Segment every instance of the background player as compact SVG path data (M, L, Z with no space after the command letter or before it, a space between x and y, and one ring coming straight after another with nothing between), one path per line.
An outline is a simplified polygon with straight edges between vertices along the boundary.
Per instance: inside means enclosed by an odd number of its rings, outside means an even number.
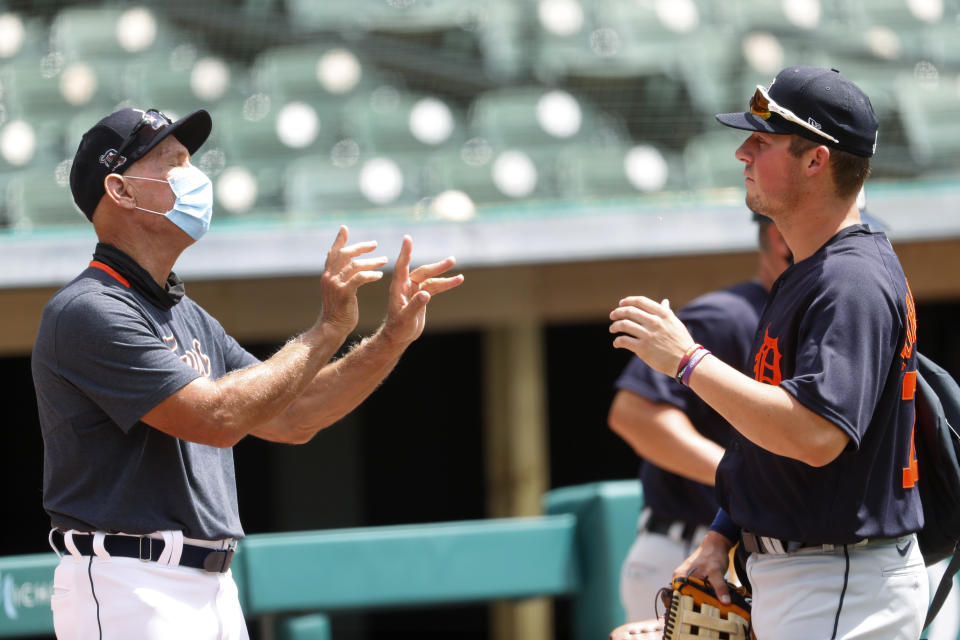
M656 370L678 376L737 430L717 470L719 513L699 549L674 572L708 578L729 603L723 578L732 544L739 539L749 554L745 567L753 590L753 623L758 637L785 640L813 638L917 639L920 635L928 598L927 580L915 533L921 526L922 511L912 472L913 376L916 370L916 315L913 299L898 260L886 238L861 225L855 199L868 174L877 139L877 119L867 95L835 70L793 66L780 72L768 89L758 85L748 112L718 115L721 123L753 132L735 153L744 164L748 207L774 219L796 260L777 282L762 316L754 346L754 376L745 376L700 348L668 307L641 296L626 298L611 314L615 346L630 349Z
M668 583L674 569L700 544L717 510L714 483L716 469L732 431L724 419L688 388L647 366L640 358L633 357L615 384L617 390L609 414L609 426L631 446L641 459L639 471L644 507L638 523L638 535L621 567L620 596L629 621L654 618L656 593ZM698 297L676 313L697 342L708 346L717 357L744 372L759 317L771 286L792 260L789 249L769 217L753 214L758 226L758 261L754 279Z
M380 278L387 258L367 258L376 242L349 244L347 228L341 227L327 256L319 293L321 311L315 324L262 363L226 334L220 324L188 297L172 269L178 256L206 232L213 212L211 181L190 162L211 131L211 117L202 109L174 122L159 112L124 109L104 118L84 135L75 156L70 180L75 202L93 223L99 241L90 266L51 298L44 311L33 353L32 364L44 444L44 506L63 541L50 537L61 559L55 573L52 607L58 638L230 639L248 637L229 565L241 536L231 446L248 435L291 444L302 443L355 408L387 375L407 346L422 333L430 296L459 285L463 277L439 278L454 264L453 258L410 271L412 240L405 236L390 287L387 316L381 328L336 362L329 362L358 322L357 288Z

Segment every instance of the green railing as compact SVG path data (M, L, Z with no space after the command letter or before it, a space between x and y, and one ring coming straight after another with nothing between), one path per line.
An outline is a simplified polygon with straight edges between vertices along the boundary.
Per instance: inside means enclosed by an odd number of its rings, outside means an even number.
M276 617L276 636L282 640L327 640L331 633L323 612L391 606L428 606L437 604L549 596L569 598L572 608L574 638L582 640L604 637L625 618L617 594L619 567L632 540L641 500L637 481L617 481L562 488L545 495L543 517L503 519L272 534L257 534L246 537L232 565L245 613L251 617ZM52 620L49 606L56 556L51 553L0 558L0 638L52 633Z

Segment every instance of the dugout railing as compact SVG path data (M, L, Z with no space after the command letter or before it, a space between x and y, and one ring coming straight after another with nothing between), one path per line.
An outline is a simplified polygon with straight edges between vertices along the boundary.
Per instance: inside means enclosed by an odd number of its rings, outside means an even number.
M404 606L414 607L546 596L569 599L573 640L601 639L625 620L618 596L619 567L632 541L641 498L638 482L632 480L595 483L557 489L544 495L545 516L251 535L244 539L232 567L249 624L267 619L278 640L326 640L331 638L329 622L324 614L338 611ZM35 636L54 632L49 603L56 557L53 553L0 557L0 637Z

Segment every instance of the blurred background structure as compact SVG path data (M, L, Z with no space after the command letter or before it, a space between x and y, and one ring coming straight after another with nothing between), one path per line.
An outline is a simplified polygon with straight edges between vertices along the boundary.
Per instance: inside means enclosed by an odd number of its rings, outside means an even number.
M789 64L836 67L870 94L881 124L866 206L887 224L920 306L920 348L958 375L960 362L960 0L211 0L121 1L0 0L0 376L8 398L1 458L9 525L0 534L0 555L45 550L46 521L40 505L41 447L29 374L29 353L42 305L52 292L84 267L96 242L91 227L73 204L66 179L81 133L116 107L157 108L176 118L202 106L213 114L214 132L194 160L215 181L214 229L177 264L191 294L252 351L265 356L315 318L317 277L337 225L347 223L355 239L378 239L385 253L395 255L402 233L412 234L418 263L454 254L467 275L466 285L432 303L426 334L367 405L305 447L287 448L246 441L237 447L241 510L248 532L386 524L536 514L544 490L569 484L633 476L636 460L605 426L612 382L628 358L611 348L605 317L622 296L633 293L672 298L674 308L702 292L741 280L751 269L755 234L743 202L742 167L732 154L746 134L718 126L714 113L744 110L753 91ZM332 620L336 639L457 632L463 638L520 638L533 626L547 637L565 638L564 602L523 604L338 615ZM363 332L382 318L385 286L362 292Z

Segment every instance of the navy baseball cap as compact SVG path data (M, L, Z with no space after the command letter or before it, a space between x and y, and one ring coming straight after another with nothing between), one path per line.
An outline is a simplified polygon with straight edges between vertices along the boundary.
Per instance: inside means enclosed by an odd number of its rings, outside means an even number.
M76 152L71 169L70 184L74 200L83 213L91 220L94 212L104 193L104 178L111 173L121 174L136 161L144 156L171 133L185 146L192 156L206 140L212 129L212 119L206 110L197 110L175 122L155 109L145 110L127 108L115 112L102 119L84 134Z
M870 157L875 153L878 127L878 120L868 96L862 90L836 70L807 66L793 66L782 70L768 88L758 85L747 112L719 114L715 117L720 123L733 128L779 134L794 134L859 156Z

